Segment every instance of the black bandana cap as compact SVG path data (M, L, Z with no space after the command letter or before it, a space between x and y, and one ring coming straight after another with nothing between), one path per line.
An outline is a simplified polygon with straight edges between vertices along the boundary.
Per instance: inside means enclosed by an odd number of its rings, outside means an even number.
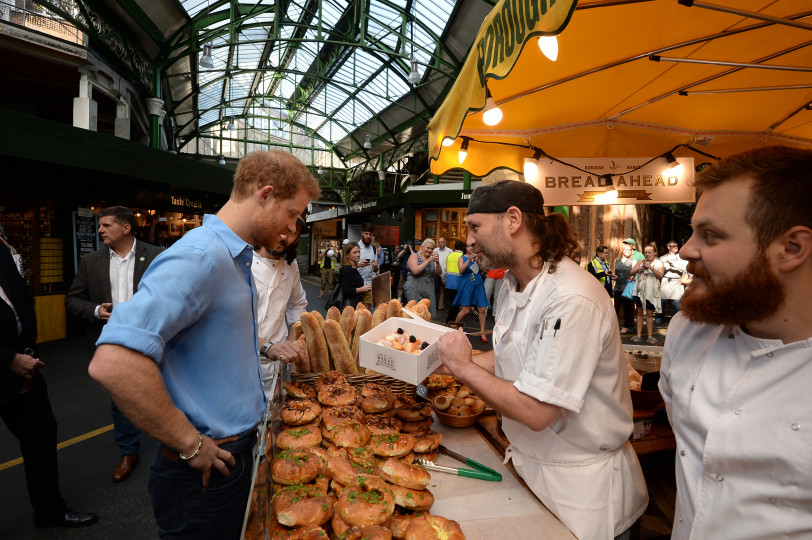
M538 213L544 214L544 201L541 192L535 187L524 182L509 180L503 180L491 184L479 187L473 191L468 206L468 214L481 213L503 213L513 205L523 212Z

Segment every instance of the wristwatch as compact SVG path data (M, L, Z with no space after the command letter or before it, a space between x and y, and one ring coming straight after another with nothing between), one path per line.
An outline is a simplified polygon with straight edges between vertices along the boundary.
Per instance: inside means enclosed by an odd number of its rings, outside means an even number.
M260 351L260 355L265 357L268 358L267 354L269 350L276 343L270 342L266 342L261 346Z

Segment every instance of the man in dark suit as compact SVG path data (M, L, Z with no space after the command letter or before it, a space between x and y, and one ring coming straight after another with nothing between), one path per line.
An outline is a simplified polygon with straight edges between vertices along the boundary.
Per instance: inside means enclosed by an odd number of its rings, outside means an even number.
M37 527L62 526L74 527L91 525L98 520L95 514L78 512L68 509L61 495L58 483L57 446L57 425L47 393L46 383L38 369L46 365L35 357L37 331L34 301L27 285L20 275L8 248L0 242L0 414L9 430L20 442L30 502L34 509L34 520Z
M65 302L68 312L86 321L91 357L95 349L95 344L115 305L129 300L136 291L141 278L149 265L162 249L135 239L136 220L132 212L124 207L116 206L101 210L99 214L99 233L105 247L83 257L80 261L77 274L67 295ZM140 459L140 431L120 412L115 403L111 402L115 440L120 449L121 459L113 473L113 482L119 482L128 478Z

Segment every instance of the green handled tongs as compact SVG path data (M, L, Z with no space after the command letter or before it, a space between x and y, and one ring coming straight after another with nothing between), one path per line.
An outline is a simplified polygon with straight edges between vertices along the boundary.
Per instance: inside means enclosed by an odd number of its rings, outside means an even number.
M486 466L450 450L441 444L438 448L440 453L447 455L473 468L474 469L458 468L440 466L429 460L422 459L415 460L429 470L435 470L472 478L498 482L502 480L502 475L496 471Z

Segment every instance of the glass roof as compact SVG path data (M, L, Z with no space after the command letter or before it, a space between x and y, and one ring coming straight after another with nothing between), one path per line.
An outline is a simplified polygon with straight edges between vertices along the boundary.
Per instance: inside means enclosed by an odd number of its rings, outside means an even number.
M345 167L348 160L363 157L367 132L375 144L397 144L396 125L389 124L381 113L415 90L409 81L412 57L416 60L422 83L440 77L452 78L459 66L449 64L449 55L443 53L440 39L454 11L455 0L260 0L243 4L233 1L179 0L191 20L192 35L174 45L183 52L171 51L165 55L175 60L166 70L171 102L166 107L176 115L178 140L183 152L224 154L239 158L246 152L270 144L285 144L307 164ZM212 69L200 66L199 59L204 45L211 45ZM236 130L227 129L231 120Z

